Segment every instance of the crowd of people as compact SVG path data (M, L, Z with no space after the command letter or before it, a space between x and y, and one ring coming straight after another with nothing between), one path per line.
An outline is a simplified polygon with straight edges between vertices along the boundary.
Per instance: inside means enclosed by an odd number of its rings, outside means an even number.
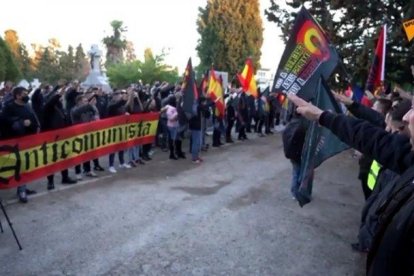
M364 195L366 200L362 211L357 243L351 244L354 250L368 253L367 264L367 275L414 275L414 169L414 99L411 94L397 86L393 93L381 93L375 97L371 96L371 104L366 105L353 100L342 93L334 93L335 99L344 106L351 116L335 113L331 111L324 111L294 95L288 95L289 100L297 106L296 111L299 117L304 117L309 120L318 121L320 125L329 129L339 138L357 151L360 166L359 177ZM294 176L292 183L293 196L299 184ZM299 141L303 140L303 134L300 139L295 140Z
M172 84L157 81L153 84L132 84L124 89L116 89L112 92L106 93L99 87L83 88L76 80L68 83L61 80L56 86L44 84L37 88L13 87L13 83L6 82L4 88L0 93L0 140L16 138L45 131L55 130L125 114L137 114L151 112L160 112L159 123L154 143L141 145L109 154L109 168L104 168L99 159L94 159L75 166L75 175L71 176L68 169L61 171L62 183L66 185L74 184L86 177L97 177L99 172L107 170L111 173L116 173L120 169L127 169L143 165L152 159L153 147L160 147L162 151L169 152L169 160L187 159L182 140L189 138L191 161L195 164L200 164L203 160L199 153L208 150L209 144L206 140L207 130L213 129L212 134L212 147L219 147L224 143L233 143L233 130L238 133L237 139L242 141L248 139L247 133L255 132L261 137L271 134L276 124L281 126L287 119L283 112L278 98L273 94L267 95L263 94L257 99L245 93L238 87L230 88L225 95L226 109L224 116L217 113L215 109L215 104L208 96L207 91L200 91L200 96L194 108L193 116L188 118L183 109L182 83ZM19 201L25 204L28 200L27 195L37 193L23 185L18 187L17 194ZM47 176L47 190L55 190L54 174ZM115 166L116 154L120 165Z
M237 139L241 141L248 139L247 133L255 132L260 137L272 134L274 129L283 130L287 124L283 137L286 157L291 160L293 168L291 191L294 199L300 185L299 177L301 157L307 126L304 118L317 121L359 152L360 168L359 176L366 201L363 209L357 243L351 245L356 250L369 253L368 270L373 275L381 275L380 271L397 271L397 275L408 275L407 271L414 272L414 248L413 244L414 220L414 193L413 180L414 102L410 95L397 86L393 93L375 98L371 107L353 100L342 93L333 93L335 98L351 116L340 115L327 111L323 111L293 95L289 95L290 104L288 110L283 109L279 94L262 94L256 99L236 87L230 88L225 95L226 110L224 116L218 115L214 102L209 99L207 91L200 91L200 96L194 106L193 115L189 118L184 111L182 85L156 82L152 85L133 84L125 89L116 89L110 93L105 93L98 87L83 89L76 80L70 83L61 83L56 86L44 85L33 90L14 86L8 81L1 92L0 139L16 138L45 131L65 128L69 126L121 115L159 112L159 123L154 143L141 145L109 154L109 168L102 166L98 158L75 166L75 176L71 177L67 169L62 171L62 184L74 184L86 177L97 177L97 172L107 170L111 173L117 173L115 158L117 154L120 169L128 169L142 165L152 159L153 147L158 147L164 152L168 152L170 160L187 159L182 141L188 137L192 163L199 164L203 162L200 153L209 149L206 137L212 127L212 147L219 147L224 143L233 143L233 133L237 133ZM16 190L21 203L27 203L27 196L36 192L23 185ZM47 176L47 190L54 189L54 174Z

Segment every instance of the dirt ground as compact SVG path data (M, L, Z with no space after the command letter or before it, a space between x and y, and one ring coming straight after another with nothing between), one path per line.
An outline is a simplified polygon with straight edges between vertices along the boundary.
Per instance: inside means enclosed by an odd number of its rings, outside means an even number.
M45 179L32 185L38 192L26 205L15 202L15 191L1 191L0 195L7 204L6 208L24 249L19 251L2 213L0 219L5 231L0 237L0 275L364 275L365 256L352 251L350 244L355 242L363 200L362 192L357 177L357 161L351 157L351 152L347 151L325 162L316 172L312 202L301 209L289 193L291 166L283 154L281 136L277 134L260 139L252 134L250 140L214 149L203 155L204 161L201 165L192 164L189 159L177 161L168 160L168 155L157 149L153 161L137 168L121 171L114 175L104 172L99 178L82 182L71 186L61 186L56 179L57 190L47 193Z

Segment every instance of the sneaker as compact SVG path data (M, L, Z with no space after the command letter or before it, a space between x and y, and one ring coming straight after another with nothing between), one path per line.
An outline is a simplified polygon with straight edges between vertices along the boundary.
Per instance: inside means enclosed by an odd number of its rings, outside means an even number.
M199 156L197 160L199 160L201 162L205 161L201 158Z
M119 164L121 165L118 167L122 168L129 169L132 167L128 164L123 163L125 164Z
M195 164L199 164L202 162L198 159L194 160L191 162Z
M85 172L85 176L90 177L97 177L98 176L95 172L91 171L89 172Z
M80 174L76 174L76 179L77 181L81 181L82 179L82 175Z
M137 161L131 161L127 163L132 167L130 168L134 167L133 168L137 167L136 162Z
M114 174L117 173L116 169L112 166L110 167L109 168L109 172Z

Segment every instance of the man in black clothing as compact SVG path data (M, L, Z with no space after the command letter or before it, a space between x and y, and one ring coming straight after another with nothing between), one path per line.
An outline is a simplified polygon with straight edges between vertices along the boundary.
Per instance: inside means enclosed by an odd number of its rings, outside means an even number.
M92 88L92 92L95 96L96 100L96 106L99 112L99 113L100 118L106 118L107 116L107 108L109 100L108 99L108 95L105 93L104 93L102 89L97 87Z
M119 90L114 93L112 98L108 105L108 109L107 113L109 118L122 115L127 114L127 107L130 106L133 99L132 95L133 91L131 90L127 91L123 90ZM118 151L119 167L128 169L132 167L124 162L124 150ZM111 153L109 156L109 172L114 173L118 173L114 166L115 157L115 153Z
M344 103L347 108L353 115L357 117L368 121L375 125L384 129L386 128L385 119L385 115L387 114L391 107L392 102L387 99L378 99L375 103L372 109L369 108L352 100L344 95L334 93L336 100ZM361 181L361 184L365 199L368 199L372 191L368 186L368 178L373 160L370 156L362 155L359 161L360 170L358 177Z
M95 97L89 98L89 100L86 96L80 95L76 99L76 106L71 109L70 116L72 125L90 122L94 121L99 119L99 113L95 105L96 101ZM91 168L90 161L83 162L83 169L86 176L91 177L97 177L97 174L92 171ZM81 169L81 165L75 166L76 180L82 180Z
M236 118L235 104L237 95L233 87L231 90L230 95L227 101L226 108L226 117L227 121L226 134L226 143L234 143L234 142L231 135L232 129L234 125Z
M16 138L31 134L37 134L40 130L40 125L38 120L35 114L28 104L29 99L28 92L25 88L21 87L17 87L13 89L13 99L15 100L4 107L3 112L4 119L10 127L9 132L7 134L7 138ZM17 192L20 202L27 203L27 194L35 193L35 191L28 190L25 185L21 185L23 186L18 187Z
M300 184L300 180L301 158L307 130L307 125L304 119L299 116L298 114L294 113L291 121L287 125L282 135L283 141L284 154L291 162L292 166L292 170L291 191L292 198L296 200L297 194L299 190ZM312 178L310 181L313 181L313 173Z
M340 114L335 114L329 111L323 111L295 95L291 94L288 99L298 106L297 111L309 120L318 121L320 125L327 128L340 138L343 142L372 157L385 167L401 175L396 184L395 190L381 207L381 217L367 259L367 275L414 275L414 269L414 215L414 154L413 150L414 144L414 98L411 109L403 116L403 121L407 123L410 134L410 139L402 135L389 133L383 129L363 120L357 119Z
M195 107L196 111L194 116L189 120L189 128L191 132L191 144L192 162L197 164L203 161L200 157L199 155L201 150L201 126L202 112L205 107L206 109L206 99L202 96L201 96L198 101L198 102Z
M46 131L60 129L67 127L69 124L69 119L67 114L64 108L62 103L65 87L62 87L57 91L50 93L46 99L43 109L43 113L48 115L44 117L42 128L43 131ZM69 177L68 169L64 169L66 170L61 171L62 179L62 184L75 184L77 181ZM52 190L55 188L54 183L54 174L52 174L47 177L48 181L47 188L48 190Z
M245 92L241 90L239 90L238 100L237 107L237 114L238 136L238 140L246 140L248 139L246 133L246 126L248 118L248 110L246 96Z
M76 81L73 81L71 86L67 89L65 96L66 106L67 113L70 114L71 110L76 106L76 99L77 97L82 95L79 90L79 82L75 80Z

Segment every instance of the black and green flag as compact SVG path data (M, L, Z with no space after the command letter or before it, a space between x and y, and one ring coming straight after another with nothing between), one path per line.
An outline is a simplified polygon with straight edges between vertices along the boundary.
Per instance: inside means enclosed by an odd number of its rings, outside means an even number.
M311 122L306 134L305 140L302 152L300 178L300 186L296 197L300 205L303 206L311 201L314 171L323 161L341 152L349 147L337 138L329 129L319 126L318 122ZM336 113L343 113L341 108L335 100L329 88L323 78L319 78L316 97L312 101L313 104L323 110L329 110Z

